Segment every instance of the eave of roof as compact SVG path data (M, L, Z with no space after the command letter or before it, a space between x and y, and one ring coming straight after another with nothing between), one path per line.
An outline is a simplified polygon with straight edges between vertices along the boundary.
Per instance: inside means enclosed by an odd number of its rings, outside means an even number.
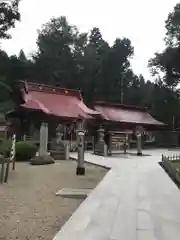
M47 85L32 83L33 82L26 84L25 88L21 89L21 92L24 100L24 104L21 105L22 108L38 110L45 113L46 114L64 118L74 118L93 119L93 116L95 116L99 115L99 113L87 107L84 103L81 95L79 91L68 89L61 88Z
M115 107L123 109L136 110L143 111L147 111L148 109L147 107L143 107L132 105L123 104L117 103L109 103L102 101L98 101L94 103L93 106L98 106L96 105L111 107Z
M97 111L101 113L101 115L104 119L108 121L126 123L130 124L143 125L148 125L161 126L165 126L165 124L155 119L147 112L147 108L143 108L134 106L131 106L119 104L106 103L102 102L97 102L96 104L95 102L94 109Z

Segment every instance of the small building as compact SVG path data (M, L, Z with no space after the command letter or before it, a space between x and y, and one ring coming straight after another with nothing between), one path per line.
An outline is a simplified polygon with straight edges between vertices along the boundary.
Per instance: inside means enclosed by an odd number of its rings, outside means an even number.
M148 109L139 107L120 104L116 104L101 102L96 102L93 107L94 110L100 113L103 120L101 120L101 129L104 129L105 137L107 134L107 145L109 142L111 150L115 150L122 149L125 143L129 147L131 147L137 143L137 133L140 133L144 139L149 135L148 132L159 130L165 130L165 124L155 119L148 113ZM97 147L99 145L98 138L96 138Z
M41 122L47 122L48 124L49 140L55 138L56 134L56 129L59 124L61 124L62 140L76 140L76 127L78 120L89 120L94 119L98 114L96 111L89 108L84 104L82 97L79 91L52 86L30 82L21 83L20 92L22 97L22 101L17 108L8 113L7 116L11 121L14 125L19 139L23 139L23 137L29 139L33 139L39 141L40 128Z
M117 126L123 129L125 128L130 129L134 129L135 126L140 125L147 129L151 129L150 130L159 128L161 125L161 127L166 125L165 124L155 119L148 113L148 109L140 107L127 105L120 104L116 104L101 102L96 102L93 107L95 110L99 112L104 120L105 123L113 123L114 127L116 128Z

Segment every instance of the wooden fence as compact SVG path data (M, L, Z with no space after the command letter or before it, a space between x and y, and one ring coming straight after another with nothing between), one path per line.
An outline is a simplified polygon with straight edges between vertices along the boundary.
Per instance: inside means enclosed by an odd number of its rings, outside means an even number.
M162 155L162 161L180 161L180 155L174 154L175 155L168 156Z
M5 156L0 156L0 167L1 165L0 174L0 183L2 184L3 182L7 183L10 169L10 164L12 164L12 170L15 170L15 149L16 139L16 135L14 134L12 138L12 144L10 152L10 156L7 158L3 157Z
M180 170L178 166L177 168L177 165L180 160L180 155L174 154L175 155L168 156L162 155L162 161L161 163L166 172L168 173L171 178L178 186L179 188L180 186Z
M3 184L1 183L6 183L8 182L9 172L11 171L10 169L10 165L12 165L12 169L14 172L15 168L15 159L11 160L8 158L1 158L0 161L0 167L1 165L0 172L0 183Z

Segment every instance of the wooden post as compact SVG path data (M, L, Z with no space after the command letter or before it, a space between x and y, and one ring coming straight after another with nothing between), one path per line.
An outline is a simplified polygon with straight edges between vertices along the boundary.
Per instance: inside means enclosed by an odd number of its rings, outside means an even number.
M5 173L4 182L7 183L9 174L9 168L10 162L10 158L7 158L6 169Z
M121 81L121 104L123 104L124 96L124 88L123 90L124 85L124 81L122 80L124 80L122 76Z
M16 158L15 155L12 161L12 169L14 172L15 168Z
M73 135L74 127L73 123L71 123L70 132L71 130L70 135L70 144L69 148L71 149L72 147L73 139Z
M113 134L109 133L109 156L112 156L112 135Z
M1 172L0 179L1 185L3 183L4 179L4 168L5 160L3 156L1 159Z
M64 123L64 143L66 139L66 125Z
M9 167L11 162L15 161L16 160L12 160L15 159L15 150L16 136L17 135L13 134L12 141L12 148L11 146L10 156L7 160L5 175L4 182L7 183L9 174ZM14 170L15 168L15 162L13 164Z
M127 152L127 135L125 134L124 144L123 145L124 149L122 150L124 150L124 154L128 153Z
M11 152L12 156L11 155L12 166L12 170L15 170L15 166L16 156L16 136L14 133L13 137L12 146Z

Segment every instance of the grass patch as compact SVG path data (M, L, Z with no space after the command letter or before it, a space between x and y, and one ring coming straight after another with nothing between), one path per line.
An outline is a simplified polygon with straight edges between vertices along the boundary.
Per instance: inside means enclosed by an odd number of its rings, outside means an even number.
M180 160L176 160L172 161L165 160L160 163L161 166L169 176L172 180L177 186L179 189L180 187Z
M170 164L172 168L179 171L180 167L180 160L178 161L170 161Z

